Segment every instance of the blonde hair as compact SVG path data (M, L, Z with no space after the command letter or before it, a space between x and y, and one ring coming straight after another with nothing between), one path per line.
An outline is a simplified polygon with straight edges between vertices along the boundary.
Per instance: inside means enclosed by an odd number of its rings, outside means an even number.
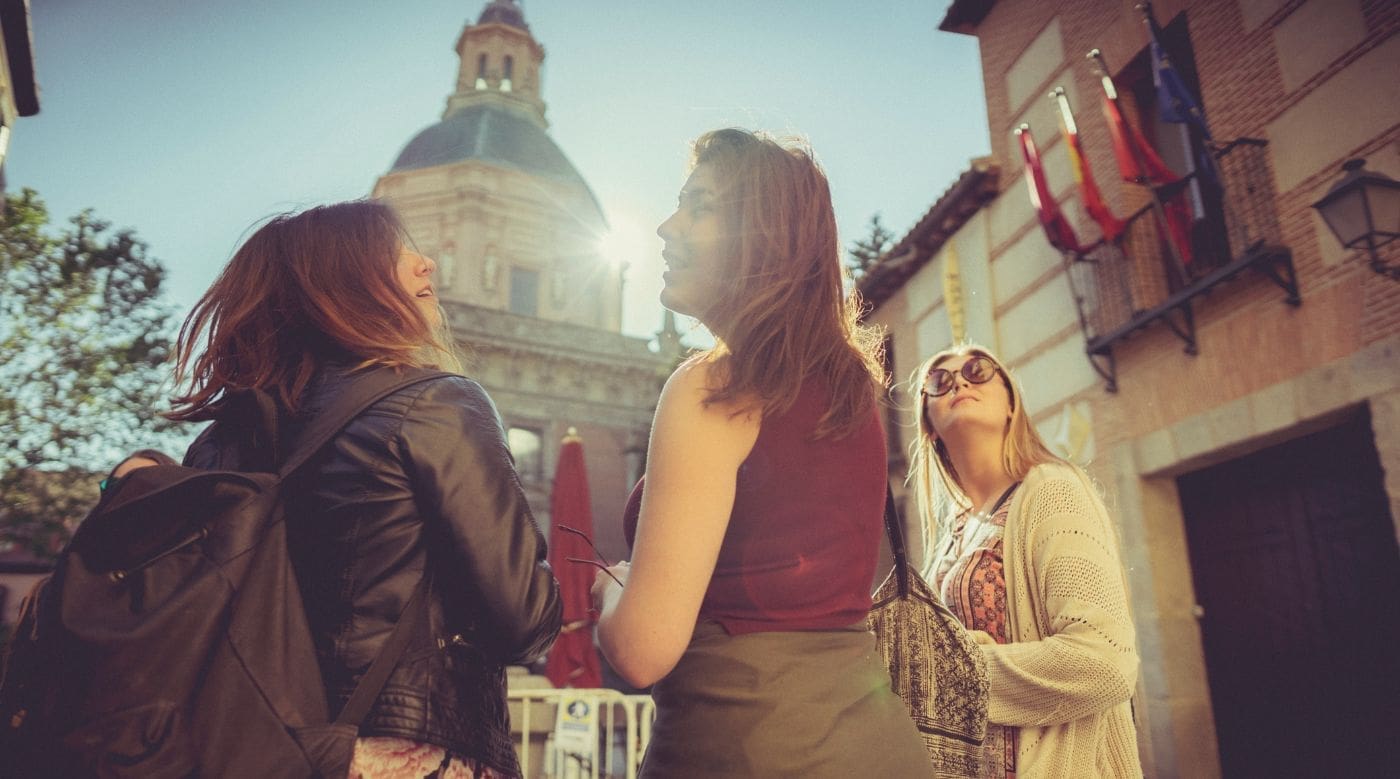
M945 446L936 435L926 413L922 392L925 379L930 370L951 358L963 356L980 356L992 361L1009 393L1012 414L1003 433L1002 466L1017 481L1023 480L1034 466L1045 463L1067 463L1064 459L1052 452L1031 423L1024 407L1023 396L1010 371L987 349L977 344L965 343L939 352L921 363L908 380L908 387L916 402L917 434L911 445L911 465L908 479L913 489L925 539L925 549L931 551L935 542L949 533L952 517L971 506Z

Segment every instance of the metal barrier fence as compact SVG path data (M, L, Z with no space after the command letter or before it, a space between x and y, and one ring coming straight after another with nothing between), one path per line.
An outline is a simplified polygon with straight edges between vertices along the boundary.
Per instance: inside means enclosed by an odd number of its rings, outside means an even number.
M516 744L523 776L529 779L548 777L559 779L636 779L650 737L655 708L649 695L626 695L611 689L512 689L507 694L513 732L519 735Z

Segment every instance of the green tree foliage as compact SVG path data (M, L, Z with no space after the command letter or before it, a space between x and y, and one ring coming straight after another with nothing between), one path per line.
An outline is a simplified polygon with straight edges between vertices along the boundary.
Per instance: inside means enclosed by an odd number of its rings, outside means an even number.
M51 557L61 547L86 509L98 497L96 482L127 451L168 441L175 427L159 417L171 343L171 309L160 299L165 270L130 229L110 232L110 225L86 210L71 219L67 229L51 231L47 210L33 189L6 195L4 214L0 214L0 403L0 549L17 545L41 557Z
M869 232L866 236L853 242L848 250L848 265L854 279L859 281L890 247L895 235L883 225L879 213L874 213L871 218L868 226Z

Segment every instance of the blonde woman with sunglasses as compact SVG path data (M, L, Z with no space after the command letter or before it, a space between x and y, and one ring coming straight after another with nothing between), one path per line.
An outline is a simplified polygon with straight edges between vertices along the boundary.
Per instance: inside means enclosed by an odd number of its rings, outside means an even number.
M1138 659L1115 530L1096 488L1082 470L1050 452L1030 422L1018 388L1006 368L987 349L965 344L936 354L921 365L909 382L920 406L910 474L928 552L923 575L974 635L987 660L991 681L988 761L998 777L1141 776L1130 702L1137 681Z

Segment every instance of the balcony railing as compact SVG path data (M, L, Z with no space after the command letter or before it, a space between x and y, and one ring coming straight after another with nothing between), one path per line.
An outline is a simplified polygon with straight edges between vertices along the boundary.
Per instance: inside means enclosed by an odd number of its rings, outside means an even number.
M1160 321L1184 342L1186 353L1196 354L1195 324L1192 301L1249 269L1264 276L1284 290L1286 303L1296 306L1301 302L1290 250L1282 245L1265 140L1242 138L1218 145L1214 152L1220 176L1219 189L1192 173L1169 191L1160 192L1163 201L1183 191L1192 213L1189 258L1180 256L1165 239L1161 209L1150 201L1126 219L1126 229L1115 243L1098 243L1079 255L1065 256L1091 363L1105 380L1109 392L1118 389L1113 347L1142 329Z

